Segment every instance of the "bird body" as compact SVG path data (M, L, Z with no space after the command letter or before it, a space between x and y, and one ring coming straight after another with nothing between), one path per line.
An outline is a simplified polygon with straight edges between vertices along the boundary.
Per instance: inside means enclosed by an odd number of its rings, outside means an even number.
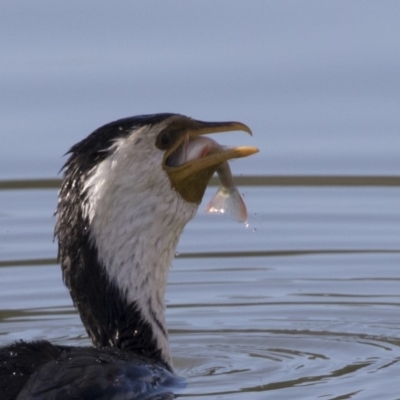
M95 347L91 348L56 346L45 341L33 342L18 342L0 349L0 399L13 399L171 399L175 389L182 385L182 380L174 375L166 325L164 294L169 270L179 238L187 222L194 217L209 180L218 167L229 158L246 156L255 153L257 149L248 147L225 150L176 165L174 155L190 138L207 133L234 130L250 131L245 125L238 123L206 123L175 114L156 114L123 119L105 125L71 148L69 158L64 167L64 178L59 194L55 234L57 238L63 278L87 332Z
M13 399L22 400L73 399L85 400L100 399L107 400L111 399L138 400L167 400L175 398L173 392L185 386L185 382L168 369L149 358L114 348L75 347L61 346L56 346L47 341L26 342L18 342L5 348L9 353L13 353L14 357L7 361L7 369L1 368L2 374L15 373L20 375L14 379L0 380L2 384L1 400ZM35 367L30 370L27 366Z

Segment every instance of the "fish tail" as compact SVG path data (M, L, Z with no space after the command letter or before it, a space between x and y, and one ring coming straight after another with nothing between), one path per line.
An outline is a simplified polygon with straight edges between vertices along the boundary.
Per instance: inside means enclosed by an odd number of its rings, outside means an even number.
M230 188L232 189L227 189L221 186L217 192L213 197L208 204L205 209L207 213L221 213L228 214L235 220L239 222L247 222L247 211L246 206L239 192L236 187Z

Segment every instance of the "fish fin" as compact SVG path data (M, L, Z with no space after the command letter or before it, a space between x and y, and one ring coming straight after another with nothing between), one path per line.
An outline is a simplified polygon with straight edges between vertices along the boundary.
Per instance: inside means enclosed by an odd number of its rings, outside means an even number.
M236 187L231 189L227 189L221 186L213 197L208 204L205 209L207 213L217 213L228 214L235 220L239 222L247 222L247 211L246 206L239 192Z

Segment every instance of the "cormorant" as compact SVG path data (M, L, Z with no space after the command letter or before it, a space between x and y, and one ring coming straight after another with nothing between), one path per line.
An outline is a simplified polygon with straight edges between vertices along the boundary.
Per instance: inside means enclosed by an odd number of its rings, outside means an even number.
M174 390L184 382L173 371L166 327L164 295L168 272L179 238L186 223L193 218L211 177L220 165L230 159L248 156L258 151L255 147L222 148L209 154L205 150L192 159L186 159L184 154L191 140L204 134L238 130L252 133L246 125L236 122L202 122L182 115L165 113L132 117L115 121L101 127L70 149L64 172L56 213L55 235L58 241L58 257L61 264L63 278L94 347L73 347L54 345L47 341L17 342L0 349L0 396L1 400L16 399L30 400L105 399L172 399ZM184 161L176 166L177 159Z

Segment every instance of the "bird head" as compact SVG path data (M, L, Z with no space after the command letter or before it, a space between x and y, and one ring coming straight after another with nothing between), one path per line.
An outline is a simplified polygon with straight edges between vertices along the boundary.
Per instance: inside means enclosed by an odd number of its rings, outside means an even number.
M144 193L149 194L159 192L160 198L165 198L166 192L172 191L174 196L179 196L187 202L196 204L200 203L210 179L218 167L224 162L233 158L246 157L259 151L254 147L221 148L221 151L180 163L174 162L174 154L182 151L182 147L195 138L206 134L240 130L251 134L251 130L245 125L239 122L202 122L179 114L154 114L123 119L108 124L98 129L70 150L71 156L66 165L66 174L78 178L83 184L83 191L87 193L86 200L93 202L108 186L112 187L110 194L113 199L121 189L126 191L126 199L133 199L136 194Z
M238 122L202 122L178 114L155 114L122 119L103 126L71 148L69 158L64 167L64 177L59 196L55 233L58 239L59 253L64 279L89 334L95 344L104 346L112 343L119 348L125 340L130 343L136 339L126 338L130 335L150 330L152 339L165 362L170 364L170 358L164 318L164 295L168 272L180 236L185 225L195 214L211 177L220 165L230 159L248 156L258 151L255 147L240 147L224 149L197 157L190 157L178 163L179 156L190 141L206 134L240 130L251 133L247 126ZM137 321L138 325L132 328L131 321Z

